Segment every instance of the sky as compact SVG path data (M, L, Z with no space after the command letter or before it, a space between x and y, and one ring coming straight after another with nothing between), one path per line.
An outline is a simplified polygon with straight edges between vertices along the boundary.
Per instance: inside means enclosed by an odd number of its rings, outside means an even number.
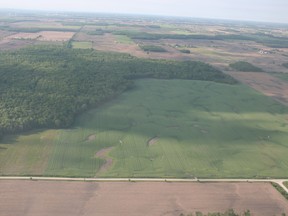
M177 16L197 18L214 18L221 19L244 20L270 22L288 23L288 0L0 0L0 8L5 9L24 9L58 11L100 12L109 13L141 14Z

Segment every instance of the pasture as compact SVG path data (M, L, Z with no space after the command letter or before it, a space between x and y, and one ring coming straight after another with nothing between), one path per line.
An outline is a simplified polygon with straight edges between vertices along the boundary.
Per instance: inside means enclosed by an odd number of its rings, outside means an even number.
M205 177L209 178L230 177L256 178L267 177L288 177L288 134L288 108L244 85L230 85L199 81L145 79L136 81L134 89L124 93L117 98L97 108L82 114L76 121L73 128L64 130L46 131L18 136L7 137L0 145L0 174L38 174L51 176L124 177ZM34 158L38 163L30 162ZM17 160L12 159L17 154ZM47 132L49 139L45 139Z

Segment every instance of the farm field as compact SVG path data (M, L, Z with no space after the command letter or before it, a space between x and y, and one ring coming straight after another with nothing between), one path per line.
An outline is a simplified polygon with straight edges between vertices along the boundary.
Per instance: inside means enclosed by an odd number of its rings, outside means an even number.
M98 183L92 182L60 182L38 181L15 181L1 180L0 195L0 215L24 216L37 215L71 216L82 215L93 216L97 211L97 215L116 215L135 215L139 216L154 215L178 216L182 213L186 215L199 211L206 214L209 212L223 212L232 208L237 214L243 214L248 208L253 216L268 216L275 215L279 216L288 211L288 204L284 197L268 183L170 183L142 182L132 183L124 182L112 183L102 182Z
M254 72L230 72L232 71L228 72L227 73L236 79L251 87L267 96L268 96L282 103L287 106L288 106L288 87L287 78L288 78L287 74L272 73Z
M31 40L48 41L67 41L76 33L72 32L66 32L48 31L39 31L41 32L33 33L17 33L6 38L9 39L26 39Z
M244 178L279 177L288 177L288 147L287 143L288 119L288 108L273 100L241 84L237 85L218 84L213 82L174 80L163 80L146 79L137 81L134 89L126 92L117 98L93 110L86 112L77 119L73 128L65 130L51 130L17 136L6 137L0 145L0 175L30 175L105 177L181 177L185 178L198 177L217 178L222 177L227 178L240 177Z
M195 212L222 212L232 208L240 215L249 209L253 216L288 215L287 193L288 183L288 24L151 16L65 12L0 10L0 210L0 215L62 215L116 215L158 215L179 216L200 215ZM271 183L259 182L263 180Z
M92 43L90 42L83 42L75 41L72 43L72 47L78 49L88 49L92 48Z

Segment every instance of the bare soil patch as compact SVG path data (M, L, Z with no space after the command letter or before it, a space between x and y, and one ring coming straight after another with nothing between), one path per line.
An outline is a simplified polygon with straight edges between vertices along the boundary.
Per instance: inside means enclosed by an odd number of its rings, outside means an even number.
M156 136L151 138L147 141L147 145L150 146L156 144L156 142L160 139L158 138L160 137Z
M86 141L90 142L88 141L94 141L96 138L96 134L91 134L93 135L89 135L86 139Z
M288 83L278 78L266 73L254 72L231 72L227 73L229 74L239 81L244 83L265 95L269 96L283 104L288 106Z
M263 216L280 215L288 212L288 202L268 183L166 183L140 182L136 183L126 182L103 182L99 183L91 182L66 182L32 181L17 181L1 180L0 195L0 215L10 216L32 216L36 215L47 216L45 215L64 216L83 215L87 216L102 215L116 215L123 216L129 215L144 216L151 215L156 216L161 215L174 216L178 216L182 213L186 214L198 211L202 211L203 213L212 212L224 211L231 208L238 212L243 212L248 209L252 212L254 216Z
M96 175L97 176L102 173L106 171L111 167L113 163L113 159L112 158L108 156L108 153L114 148L112 147L108 147L110 148L105 148L101 150L96 153L95 157L100 158L105 160L105 162L101 167L99 170Z

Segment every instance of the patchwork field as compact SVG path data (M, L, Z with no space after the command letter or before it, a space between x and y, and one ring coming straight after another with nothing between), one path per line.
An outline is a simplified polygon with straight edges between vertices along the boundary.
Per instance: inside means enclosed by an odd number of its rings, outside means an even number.
M1 180L0 195L0 215L22 216L41 215L68 216L84 215L88 216L97 215L135 215L139 216L154 215L178 216L182 213L186 215L199 211L207 214L209 212L224 212L232 207L239 214L249 209L253 216L279 216L288 211L288 204L284 197L269 184L265 183L160 183L146 183L142 182L134 183L120 182L116 183L74 182L56 182L34 181L13 181Z
M211 178L222 177L287 177L288 173L288 134L288 108L273 100L243 85L230 85L199 81L169 80L158 80L149 79L137 81L134 89L126 92L116 99L94 110L89 111L80 116L75 123L74 128L65 130L51 130L17 136L6 137L0 145L0 174L5 175L40 175L65 176L138 177L207 177Z
M34 17L26 17L18 20L14 16L7 19L0 20L1 27L0 34L0 49L10 49L21 48L30 45L39 40L51 43L70 40L72 36L64 34L77 32L73 39L74 43L74 48L94 49L104 51L110 51L126 53L143 58L183 60L197 60L209 63L217 67L222 70L230 70L228 64L238 61L248 61L268 72L288 72L281 64L287 61L288 51L288 42L286 39L288 32L286 26L263 25L248 23L241 23L233 22L229 23L216 22L212 22L205 20L185 20L161 19L138 17L128 19L128 17L78 17L67 15L67 17L62 16L44 17L39 15ZM161 46L168 52L152 52L148 53L140 49L140 46ZM11 33L15 35L11 38L20 38L34 40L29 42L23 41L22 42L10 40L8 35ZM1 33L11 31L7 36L3 37ZM191 53L182 53L181 49L189 50ZM52 35L52 31L57 32Z

